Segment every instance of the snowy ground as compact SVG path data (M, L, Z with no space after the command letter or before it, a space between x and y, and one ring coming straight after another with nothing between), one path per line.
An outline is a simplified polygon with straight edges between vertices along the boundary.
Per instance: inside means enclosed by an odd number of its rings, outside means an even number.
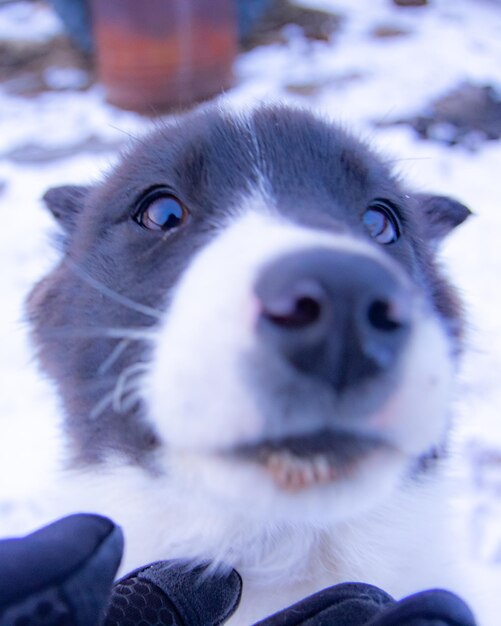
M236 67L236 85L225 97L239 103L276 98L312 107L346 123L395 160L395 167L414 187L454 195L472 207L476 215L455 233L443 251L444 264L465 298L469 329L457 398L457 472L461 487L457 515L467 520L464 551L474 573L501 588L501 322L501 295L499 285L501 270L501 213L498 209L501 145L494 141L481 145L475 152L419 140L411 129L403 126L378 128L374 123L419 112L430 100L467 79L480 84L490 83L501 90L501 4L482 0L434 0L428 8L396 9L389 0L302 0L302 4L331 10L344 16L342 28L329 42L308 42L297 27L285 28L286 43L258 48L239 57ZM28 98L10 95L8 85L0 85L0 213L4 220L0 235L1 338L0 367L0 524L10 532L30 526L38 513L32 497L46 486L57 461L56 428L57 404L49 384L41 378L32 361L21 304L31 285L57 258L48 241L54 226L39 201L45 189L55 184L92 181L116 159L116 149L127 140L127 133L138 134L151 122L108 106L99 86L80 92L72 89L79 81L79 75L47 68L46 79L59 89ZM0 7L0 38L48 38L61 30L57 19L43 3L18 2ZM390 26L407 34L384 38L373 37L375 27ZM492 618L485 626L498 626L501 607L500 592L492 602Z

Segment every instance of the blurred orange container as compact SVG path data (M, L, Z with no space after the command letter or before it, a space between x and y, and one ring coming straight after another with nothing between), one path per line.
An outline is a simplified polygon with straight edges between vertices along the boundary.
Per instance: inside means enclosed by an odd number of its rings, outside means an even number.
M91 8L99 78L106 88L108 101L122 108L152 113L183 106L206 99L232 86L232 66L237 52L237 30L235 0L91 0Z

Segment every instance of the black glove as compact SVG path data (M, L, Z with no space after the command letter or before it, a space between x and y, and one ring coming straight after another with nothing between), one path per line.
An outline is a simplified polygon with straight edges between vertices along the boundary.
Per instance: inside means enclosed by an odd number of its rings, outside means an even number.
M227 574L209 574L207 568L202 566L192 569L181 561L162 561L136 570L118 581L114 586L103 626L204 626L218 626L224 623L238 607L242 586L241 578L234 569Z
M107 601L123 550L123 538L121 530L108 519L95 515L80 514L66 517L23 538L7 539L0 541L0 626L97 626L103 607Z
M371 585L360 583L344 583L323 590L260 622L254 626L476 626L475 620L471 612L464 602L452 593L442 590L431 590L415 594L397 602L382 590Z

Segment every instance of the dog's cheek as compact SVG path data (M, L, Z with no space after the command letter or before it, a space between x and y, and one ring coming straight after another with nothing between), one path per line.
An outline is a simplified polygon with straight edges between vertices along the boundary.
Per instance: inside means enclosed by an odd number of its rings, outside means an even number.
M253 349L254 335L255 304L250 294L253 274L252 265L240 257L238 264L231 261L238 256L238 238L224 237L214 241L195 258L173 294L170 308L158 330L149 373L145 380L145 396L150 420L166 444L178 448L213 450L231 446L240 441L258 438L262 428L262 423L253 399L244 386L241 362L247 352Z
M402 373L400 384L382 408L370 419L371 427L383 433L388 440L410 457L418 456L445 442L449 425L449 409L454 388L455 367L451 342L441 322L433 314L420 312L416 317L413 333L401 365Z
M246 391L239 375L239 353L244 349L235 341L231 341L232 330L218 341L213 341L219 335L218 331L199 319L195 320L197 325L189 337L184 337L184 325L178 325L176 320L172 317L167 320L163 331L159 335L149 375L146 381L148 414L155 428L165 443L176 448L207 449L217 450L231 446L238 442L257 438L261 430L261 421L251 397ZM211 335L211 340L200 346L205 335Z

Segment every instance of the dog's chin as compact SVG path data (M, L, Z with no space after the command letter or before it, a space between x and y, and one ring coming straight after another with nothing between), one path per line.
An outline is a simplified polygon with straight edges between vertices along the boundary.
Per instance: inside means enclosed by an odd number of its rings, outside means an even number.
M402 479L409 464L407 457L393 446L381 440L353 435L322 432L314 436L276 440L264 440L251 444L240 445L228 450L220 451L182 450L172 451L171 468L185 477L191 476L189 489L208 495L210 500L230 513L243 513L246 517L278 522L313 522L321 524L348 520L384 501Z

